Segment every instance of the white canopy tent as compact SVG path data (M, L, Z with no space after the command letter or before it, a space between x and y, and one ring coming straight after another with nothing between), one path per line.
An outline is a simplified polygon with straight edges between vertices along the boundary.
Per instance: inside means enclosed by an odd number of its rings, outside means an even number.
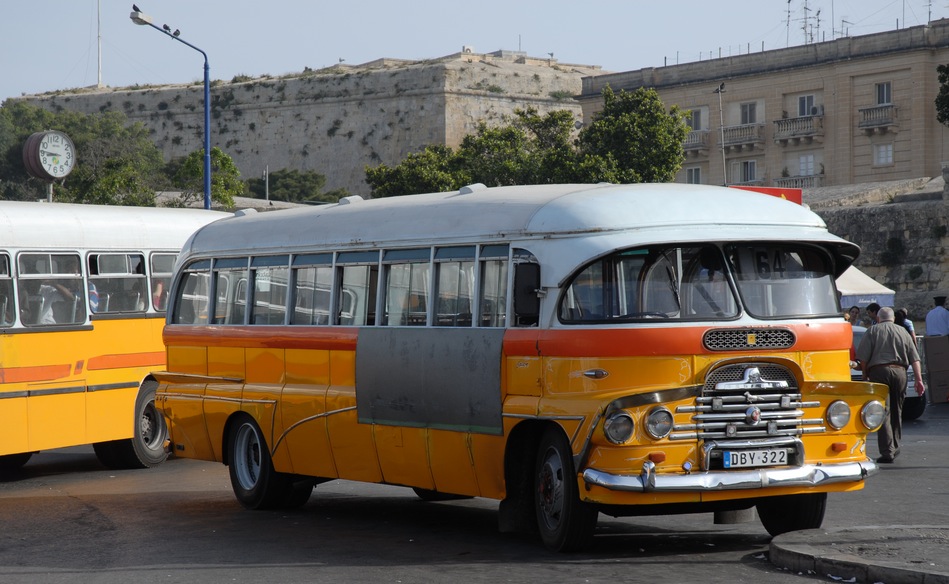
M845 309L855 305L863 308L874 302L882 306L893 306L895 299L895 291L884 286L851 265L836 281L837 287L841 295L840 305Z

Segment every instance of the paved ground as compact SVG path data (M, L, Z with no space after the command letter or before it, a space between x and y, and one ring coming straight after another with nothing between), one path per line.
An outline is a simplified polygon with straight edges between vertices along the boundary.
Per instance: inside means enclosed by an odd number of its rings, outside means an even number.
M794 532L775 537L770 544L769 560L775 565L804 574L813 574L844 582L896 584L949 584L949 526L883 526L809 530Z

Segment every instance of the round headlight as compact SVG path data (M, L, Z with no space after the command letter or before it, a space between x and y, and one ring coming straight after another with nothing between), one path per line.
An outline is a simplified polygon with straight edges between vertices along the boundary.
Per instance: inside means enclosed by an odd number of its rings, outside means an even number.
M879 401L873 400L864 405L861 411L861 419L864 425L871 431L878 429L883 423L885 412L885 406Z
M673 416L671 412L664 407L656 407L649 412L646 421L646 429L649 435L655 439L662 439L669 435L673 427Z
M634 423L631 416L624 411L611 413L606 419L604 425L604 432L607 439L614 444L620 444L624 443L630 439L634 430Z
M839 430L845 426L850 421L850 408L846 402L838 400L830 404L826 412L826 419L829 425L835 429Z

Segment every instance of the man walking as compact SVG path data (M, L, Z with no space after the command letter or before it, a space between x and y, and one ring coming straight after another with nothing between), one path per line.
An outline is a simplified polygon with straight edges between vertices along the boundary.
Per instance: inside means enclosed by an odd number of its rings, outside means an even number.
M934 307L927 315L925 320L926 326L925 332L927 336L944 336L949 335L949 309L945 309L946 296L934 296Z
M912 366L915 378L916 389L921 397L925 392L918 353L914 342L905 328L894 323L894 310L890 307L881 307L878 313L878 324L868 328L856 350L856 355L860 363L866 380L888 386L887 411L882 427L877 431L880 456L876 462L885 463L892 463L900 451L902 406L906 391L907 367Z

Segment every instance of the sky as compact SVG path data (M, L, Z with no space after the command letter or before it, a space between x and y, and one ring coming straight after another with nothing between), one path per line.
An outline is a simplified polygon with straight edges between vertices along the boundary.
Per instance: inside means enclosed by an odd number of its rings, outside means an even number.
M602 66L603 71L627 71L831 40L842 35L857 36L925 24L929 20L949 17L947 0L692 0L582 0L483 0L455 3L445 0L337 0L333 2L294 0L135 0L141 11L152 17L154 24L181 30L180 37L208 54L211 79L230 80L237 76L281 75L344 64L356 65L380 58L419 60L447 56L470 46L476 54L508 49L568 63ZM0 0L0 99L97 85L101 45L101 82L109 87L190 83L202 81L204 58L196 51L152 28L131 22L132 0Z

